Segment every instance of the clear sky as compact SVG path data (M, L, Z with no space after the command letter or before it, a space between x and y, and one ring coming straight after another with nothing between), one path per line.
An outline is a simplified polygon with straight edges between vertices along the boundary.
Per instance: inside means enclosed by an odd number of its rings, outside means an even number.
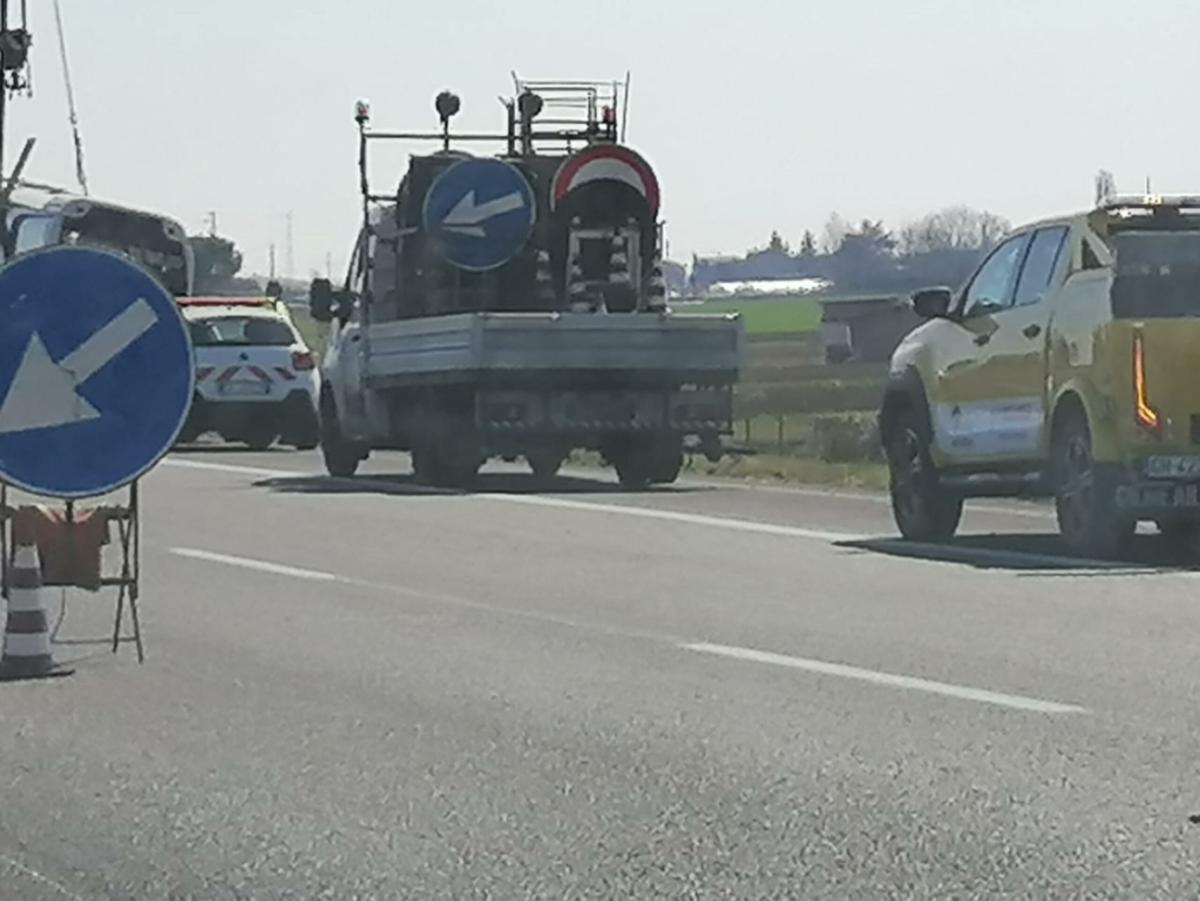
M1089 204L1095 171L1108 167L1123 190L1140 190L1149 174L1157 191L1200 191L1200 0L548 0L199 0L62 0L91 186L97 196L164 211L199 232L210 209L217 211L219 229L243 247L248 271L265 272L269 243L276 242L282 270L286 211L294 212L296 276L323 269L327 252L341 271L358 222L353 102L368 97L377 127L435 128L432 98L446 86L462 95L461 128L498 130L504 121L496 96L509 93L511 68L530 78L618 78L633 70L628 139L659 171L672 256L743 250L776 230L795 243L806 227L818 232L833 209L852 221L870 215L893 228L939 206L965 202L1020 221ZM40 138L29 176L73 185L73 164L50 0L31 0L35 96L10 106L8 160L29 133ZM381 157L373 175L379 185L396 183L404 156Z

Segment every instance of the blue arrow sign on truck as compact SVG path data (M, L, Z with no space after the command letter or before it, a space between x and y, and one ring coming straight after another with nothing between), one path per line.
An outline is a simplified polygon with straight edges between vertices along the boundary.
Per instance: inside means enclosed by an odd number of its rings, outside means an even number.
M0 269L0 480L45 496L71 498L101 495L133 481L153 466L172 446L188 412L194 384L193 352L187 329L173 298L144 270L114 253L81 247L60 247L24 255Z
M524 175L514 166L497 158L461 159L441 173L428 190L423 208L424 227L439 254L451 264L468 271L485 271L499 267L514 257L527 242L536 219L536 204L532 190Z

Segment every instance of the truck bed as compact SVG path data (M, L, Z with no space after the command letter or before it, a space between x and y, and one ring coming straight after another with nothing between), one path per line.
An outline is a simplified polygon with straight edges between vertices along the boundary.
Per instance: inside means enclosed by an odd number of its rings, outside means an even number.
M429 377L480 374L569 372L677 374L714 383L733 383L742 365L744 335L742 323L733 315L688 314L492 313L488 312L394 321L369 326L366 376L373 385L395 384Z

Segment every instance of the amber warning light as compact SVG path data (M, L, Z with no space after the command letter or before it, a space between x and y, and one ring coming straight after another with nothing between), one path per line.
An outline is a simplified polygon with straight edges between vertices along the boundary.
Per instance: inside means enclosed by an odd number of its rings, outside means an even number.
M1145 367L1145 356L1144 339L1141 332L1135 332L1133 339L1133 367L1134 413L1136 423L1144 430L1159 438L1162 434L1162 420L1159 413L1149 402Z

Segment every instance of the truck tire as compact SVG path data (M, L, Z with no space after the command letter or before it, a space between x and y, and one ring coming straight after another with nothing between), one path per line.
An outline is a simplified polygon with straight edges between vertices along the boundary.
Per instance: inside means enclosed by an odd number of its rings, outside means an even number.
M651 484L651 474L649 468L649 460L647 455L633 451L623 455L613 463L620 483L624 489L634 491L643 490Z
M326 468L330 476L341 478L349 478L355 474L363 456L359 448L346 440L340 428L335 404L331 395L323 393L321 399L320 432L320 444Z
M1052 438L1052 474L1057 522L1061 536L1073 552L1096 559L1106 559L1116 556L1134 532L1136 522L1119 515L1115 505L1114 487L1097 466L1093 456L1090 431L1085 415L1079 411L1072 411L1055 427Z
M682 439L669 439L658 443L654 446L650 470L650 480L652 484L673 484L678 478L684 462Z
M414 448L411 455L414 475L417 482L441 488L467 488L473 484L483 463L481 456L451 442L444 442L439 445L431 444Z
M889 476L889 490L894 519L903 539L922 542L945 542L954 536L961 518L963 498L942 489L930 452L930 435L910 406L896 413L885 438Z
M567 455L558 450L552 449L530 450L525 456L535 479L540 483L547 483L553 480L558 473L566 459Z

